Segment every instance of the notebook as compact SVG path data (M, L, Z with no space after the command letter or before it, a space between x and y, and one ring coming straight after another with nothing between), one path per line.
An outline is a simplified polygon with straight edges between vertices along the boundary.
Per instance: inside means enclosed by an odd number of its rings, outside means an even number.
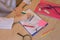
M40 18L39 16L30 9L25 10L27 11L23 11L27 14L30 14L26 16L28 16L27 19L20 21L21 24L28 32L30 34L33 36L37 33L42 29L47 26L48 23Z

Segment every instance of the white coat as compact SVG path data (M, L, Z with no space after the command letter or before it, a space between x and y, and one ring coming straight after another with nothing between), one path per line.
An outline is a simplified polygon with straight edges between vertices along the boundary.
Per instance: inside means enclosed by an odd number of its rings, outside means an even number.
M14 8L15 10L16 4L16 0L0 0L0 17L1 17L8 15Z

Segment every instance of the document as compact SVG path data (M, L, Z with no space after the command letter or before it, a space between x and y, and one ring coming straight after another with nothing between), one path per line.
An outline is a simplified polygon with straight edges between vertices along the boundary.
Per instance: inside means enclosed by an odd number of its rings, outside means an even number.
M30 14L31 15L27 15L27 19L20 21L20 22L23 26L28 32L29 33L33 36L43 28L46 26L47 26L48 23L40 18L37 14L36 14L30 9L29 9L25 11L26 14Z

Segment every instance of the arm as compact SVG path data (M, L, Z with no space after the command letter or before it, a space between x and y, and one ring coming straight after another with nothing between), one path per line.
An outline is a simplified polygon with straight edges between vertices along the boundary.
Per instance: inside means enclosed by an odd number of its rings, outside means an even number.
M14 18L15 22L17 22L21 20L23 16L22 16L21 12L23 11L23 8L26 4L27 3L23 1L17 8L16 7L14 11L13 9L13 13L12 11L8 16L5 16L9 18L10 17Z

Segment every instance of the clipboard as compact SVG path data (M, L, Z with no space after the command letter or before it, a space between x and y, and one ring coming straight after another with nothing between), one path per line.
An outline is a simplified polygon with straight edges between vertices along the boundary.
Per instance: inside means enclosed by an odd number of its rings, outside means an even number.
M29 15L31 16L27 15L27 18L21 21L20 22L21 25L25 28L27 32L33 36L37 33L42 29L47 26L48 23L40 18L37 14L36 14L30 9L25 10L27 11L23 11L27 14L31 14Z

